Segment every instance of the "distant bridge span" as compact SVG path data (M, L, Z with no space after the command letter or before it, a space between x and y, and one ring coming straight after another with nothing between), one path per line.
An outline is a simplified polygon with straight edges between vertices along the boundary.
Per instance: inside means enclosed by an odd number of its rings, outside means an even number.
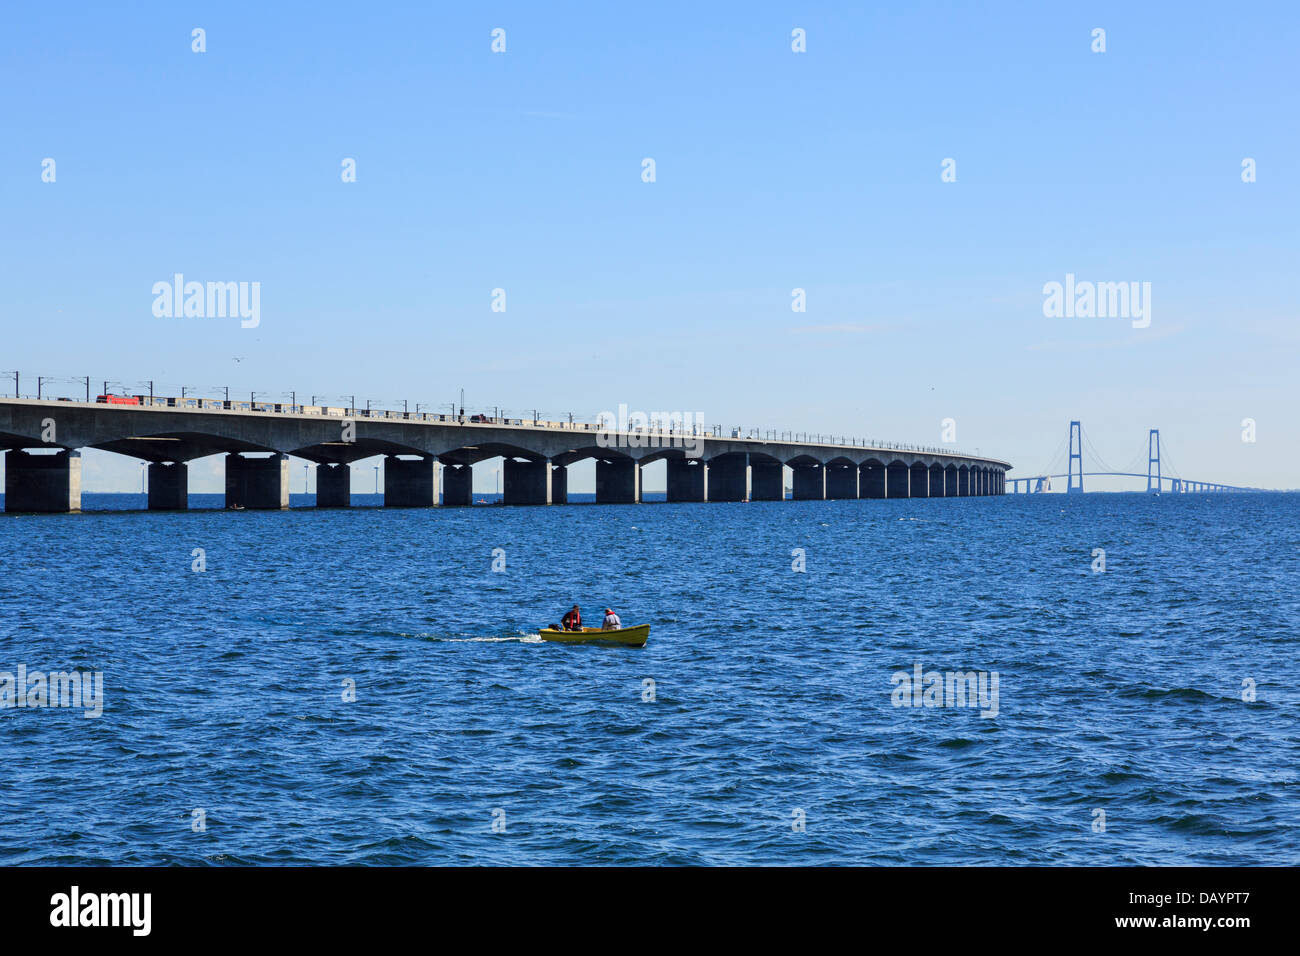
M1174 493L1189 492L1253 492L1261 489L1216 483L1195 481L1167 476L1158 479L1162 484L1159 490L1164 491L1163 483L1168 483L1170 491ZM1051 479L1067 479L1071 476L1064 474L1054 474L1015 479L1008 479L1012 494L1050 490L1042 485ZM1087 472L1087 478L1108 477L1126 477L1146 479L1149 475L1133 472Z
M982 496L1004 494L1009 462L937 448L861 442L722 436L719 430L604 431L599 425L460 416L206 399L147 398L133 405L61 400L0 399L0 448L5 450L5 510L61 512L81 510L81 449L95 447L148 461L148 507L180 510L187 506L189 460L224 453L226 506L288 508L289 455L317 463L317 507L344 507L350 504L350 462L383 454L385 506L471 505L473 463L502 456L503 500L507 505L567 503L567 466L583 459L595 459L597 503L641 502L641 471L647 463L667 461L667 499L680 502L784 500L784 467L793 470L793 498L803 500Z
M1237 486L1216 482L1198 481L1163 475L1162 470L1160 435L1158 429L1149 429L1146 456L1149 470L1145 474L1107 469L1087 473L1088 477L1121 477L1146 478L1148 492L1159 493L1165 490L1165 483L1168 482L1168 490L1173 493L1196 492L1248 492L1262 489ZM1084 480L1083 449L1084 439L1081 421L1070 421L1068 471L1064 474L1044 474L1011 480L1011 493L1038 493L1050 490L1050 479L1067 479L1066 493L1083 492Z

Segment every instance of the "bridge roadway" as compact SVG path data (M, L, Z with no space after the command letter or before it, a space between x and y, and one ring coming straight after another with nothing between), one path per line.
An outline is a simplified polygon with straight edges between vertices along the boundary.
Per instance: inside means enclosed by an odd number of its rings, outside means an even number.
M1261 489L1186 479L1164 475L1156 475L1131 472L1099 471L1086 473L1089 479L1101 477L1125 477L1143 479L1156 482L1157 488L1147 490L1163 490L1167 482L1171 493L1232 492L1253 492ZM1072 476L1065 474L1055 474L1011 479L1011 494L1032 493L1041 493L1044 489L1044 482L1050 479L1064 479L1068 481ZM1075 492L1081 490L1076 487Z
M473 422L444 415L272 405L232 407L215 400L198 400L198 407L177 407L182 400L146 397L144 406L0 398L0 447L5 453L5 511L67 512L81 510L81 449L95 447L148 461L148 508L179 511L187 506L187 462L214 454L225 454L226 506L275 509L289 507L289 455L317 463L317 507L346 507L350 502L350 462L384 454L384 505L414 507L472 504L472 464L503 456L503 501L507 504L550 504L567 502L567 465L595 458L597 503L639 503L642 467L661 459L667 462L667 500L678 502L781 500L785 497L783 465L792 468L794 500L1003 495L1009 462L930 448L752 438L673 432L602 432L597 424L497 420Z

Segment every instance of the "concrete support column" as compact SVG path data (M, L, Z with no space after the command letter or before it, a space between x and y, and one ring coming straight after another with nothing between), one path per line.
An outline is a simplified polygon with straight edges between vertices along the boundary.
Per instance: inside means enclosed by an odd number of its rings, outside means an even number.
M403 459L387 454L384 461L384 507L432 507L439 504L439 463L431 456L414 459Z
M793 490L792 495L794 500L824 500L826 496L826 469L819 464L800 464L791 466L793 474Z
M598 459L596 465L596 503L627 504L640 503L640 468L637 462L630 459L622 459L602 460Z
M447 506L468 506L472 504L472 466L465 464L445 464L442 470L442 480L443 490L442 503Z
M915 498L926 498L930 496L929 481L929 469L913 467L909 469L909 496Z
M551 483L552 473L549 461L544 459L539 461L518 461L508 458L504 460L503 475L503 503L510 505L534 505L551 503L552 487Z
M147 470L148 510L186 510L188 506L188 487L187 464L180 462L173 463L150 463Z
M316 508L350 507L351 466L347 464L336 464L318 463L316 470Z
M246 458L237 453L231 453L226 456L225 467L225 494L227 507L238 505L247 509L287 509L289 505L288 455L277 454L262 458Z
M52 455L31 454L21 449L7 451L5 459L5 510L11 512L76 512L81 510L81 452L76 450L62 450Z
M567 466L555 465L551 471L551 504L567 504Z
M885 467L877 463L867 463L860 467L860 497L877 499L887 497L887 490L886 471Z
M831 500L854 499L859 498L859 482L857 465L833 464L825 467L826 499Z
M890 465L887 470L887 498L908 498L910 494L910 469L903 465Z
M671 458L666 461L667 471L667 502L703 502L708 500L707 467L701 459L675 459Z
M784 466L779 462L755 460L751 458L750 470L751 476L750 497L752 501L784 500Z
M707 462L707 500L723 502L740 502L748 496L748 456L744 454L728 454L713 459Z

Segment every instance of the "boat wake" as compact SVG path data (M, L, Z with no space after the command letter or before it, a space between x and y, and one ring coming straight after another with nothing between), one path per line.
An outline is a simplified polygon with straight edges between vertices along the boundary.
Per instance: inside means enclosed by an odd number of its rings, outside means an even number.
M540 634L535 633L505 636L450 637L441 635L422 633L409 634L404 632L400 636L435 642L460 643L498 643L509 642L532 643L542 643Z

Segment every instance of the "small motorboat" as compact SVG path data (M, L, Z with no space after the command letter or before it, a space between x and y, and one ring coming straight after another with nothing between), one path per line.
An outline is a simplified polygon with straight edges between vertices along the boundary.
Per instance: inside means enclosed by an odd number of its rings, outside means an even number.
M638 647L644 646L647 642L650 629L649 623L637 626L609 629L587 627L574 631L551 628L540 628L539 635L543 641L570 643L604 643Z

